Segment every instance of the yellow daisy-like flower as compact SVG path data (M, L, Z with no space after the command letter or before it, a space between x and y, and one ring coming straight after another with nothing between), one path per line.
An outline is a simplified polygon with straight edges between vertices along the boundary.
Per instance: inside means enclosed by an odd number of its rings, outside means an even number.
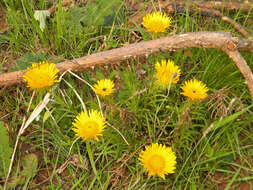
M174 153L171 148L160 144L156 143L145 147L146 150L141 152L140 156L139 154L139 159L144 167L144 168L148 170L148 175L157 175L164 179L165 179L165 174L172 173L174 173L176 168L175 166L176 164L176 157Z
M160 64L158 61L155 65L156 71L157 71L156 76L158 80L162 85L167 86L169 85L172 75L173 76L172 83L177 83L179 79L181 72L181 71L178 66L175 65L173 61L169 60L166 63L166 60L162 60Z
M40 64L34 63L32 65L28 70L23 76L24 81L28 82L27 83L27 87L29 87L33 89L38 90L44 89L51 86L56 82L59 81L55 78L57 78L57 74L59 71L56 67L55 69L55 64L42 61L44 62L40 63L42 62L38 63Z
M184 85L181 86L181 88L183 91L181 94L191 99L192 100L201 100L207 97L207 93L208 89L205 84L200 81L193 79L194 80L185 81Z
M103 131L106 126L106 122L105 120L97 110L92 110L88 112L90 113L84 112L82 112L77 116L72 124L73 124L74 128L72 128L76 135L77 136L81 137L84 141L88 139L94 139L98 141L99 140L98 137L101 136L102 136Z
M143 20L142 25L146 28L148 32L155 32L153 33L165 32L168 27L170 26L171 22L171 17L167 16L167 15L161 12L153 12L155 13L147 14L147 15L143 17Z
M111 79L101 79L103 80L99 80L97 83L97 84L94 85L94 89L93 89L96 94L101 96L104 97L109 95L113 93L115 89L114 88L115 85L114 85L113 81L109 80Z

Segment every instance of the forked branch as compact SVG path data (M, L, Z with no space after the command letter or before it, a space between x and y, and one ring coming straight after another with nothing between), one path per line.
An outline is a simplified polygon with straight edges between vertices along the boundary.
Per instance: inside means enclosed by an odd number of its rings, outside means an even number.
M248 40L242 41L237 38L230 35L230 33L220 32L195 32L193 33L189 33L179 34L161 38L160 39L143 42L138 43L123 47L102 52L79 58L68 61L66 61L56 64L61 73L67 70L70 70L76 72L85 70L91 67L98 66L106 65L107 64L118 63L127 59L134 58L138 56L146 56L157 53L164 52L168 52L175 51L179 49L196 48L213 48L220 49L227 53L235 63L241 72L245 79L252 96L253 98L253 77L252 72L246 62L243 58L238 51L247 49L248 46L252 46L252 44L246 42ZM0 75L0 87L13 85L18 83L22 83L22 76L26 70L21 71L13 72Z

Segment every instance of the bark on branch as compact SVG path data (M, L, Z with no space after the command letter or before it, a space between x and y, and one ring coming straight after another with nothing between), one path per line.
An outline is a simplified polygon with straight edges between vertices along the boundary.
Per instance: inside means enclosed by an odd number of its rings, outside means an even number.
M208 1L190 0L184 1L186 0L174 0L160 1L159 3L153 2L140 3L135 1L130 2L128 0L126 1L129 6L130 7L136 11L141 10L142 10L142 8L148 9L146 8L150 7L153 9L154 4L159 11L159 6L163 8L163 9L167 9L168 13L182 12L181 9L185 9L184 8L187 3L188 8L193 10L193 9L197 7L209 9L214 9L221 10L223 9L231 11L239 11L247 12L251 14L253 10L253 3L248 1L244 1L243 3L236 2L216 1Z
M251 71L243 57L239 56L240 54L238 51L247 49L247 46L253 44L248 44L247 41L242 41L237 38L230 35L230 33L220 32L196 32L192 33L187 33L174 35L154 40L133 44L128 46L97 53L87 56L72 60L59 63L55 66L60 70L61 73L67 70L71 70L75 72L82 71L94 66L99 66L113 63L117 63L125 60L130 58L134 58L137 56L146 56L157 53L175 51L179 49L196 48L213 48L220 49L228 54L235 63L241 72L245 79L252 96L253 96L253 76ZM0 75L0 87L14 85L18 83L22 83L22 76L26 70L21 71L13 72Z
M235 2L217 1L192 1L191 3L196 6L204 7L210 9L224 9L232 11L239 11L239 10L247 12L250 11L252 11L253 5L253 3L248 1L245 1L241 3L239 2Z

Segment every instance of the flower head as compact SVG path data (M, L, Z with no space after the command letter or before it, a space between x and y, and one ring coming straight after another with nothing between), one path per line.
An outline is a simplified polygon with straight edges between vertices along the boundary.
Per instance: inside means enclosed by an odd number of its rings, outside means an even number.
M184 91L180 93L183 95L186 96L192 100L201 100L207 97L207 93L208 89L205 84L200 81L193 79L194 80L185 81L184 85L181 86L181 89Z
M172 77L173 77L172 82L173 83L177 83L179 79L181 72L181 71L178 66L175 65L173 61L169 60L166 63L166 60L162 60L160 64L158 61L155 66L156 70L157 71L156 76L159 82L160 83L165 86L168 86Z
M144 167L144 168L148 170L148 174L151 175L157 175L164 179L165 179L165 174L172 173L174 173L176 162L176 157L174 153L171 148L160 144L156 143L145 147L146 150L141 152L140 156L139 154L139 159Z
M57 82L56 77L57 79L57 74L59 71L56 67L55 69L55 64L42 61L44 62L40 63L42 62L38 63L40 64L34 63L32 65L28 70L23 76L24 81L28 82L27 83L27 87L29 87L36 90L39 90L47 88L51 86L56 82Z
M147 14L147 15L143 17L143 20L142 25L146 28L148 32L155 32L153 33L165 32L168 27L170 26L171 22L171 17L167 16L167 15L161 12L153 12L155 13Z
M98 141L99 140L98 137L101 136L105 127L106 122L105 120L97 110L92 110L88 112L90 113L84 112L82 112L77 116L72 124L73 124L74 128L72 128L76 135L77 136L81 137L84 141L88 139L94 139Z
M98 95L101 95L103 97L107 96L113 93L114 91L114 85L113 81L112 81L109 79L101 79L103 80L99 80L97 83L97 84L94 85L94 90L93 88L94 92Z

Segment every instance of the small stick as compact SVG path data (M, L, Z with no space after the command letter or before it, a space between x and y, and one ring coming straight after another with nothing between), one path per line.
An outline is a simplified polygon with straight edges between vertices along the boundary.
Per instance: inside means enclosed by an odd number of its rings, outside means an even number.
M253 10L253 3L248 2L250 1L246 1L243 3L234 2L218 1L201 1L191 0L187 0L187 2L190 6L188 7L192 8L201 7L199 8L214 9L220 9L218 10L225 9L231 11L237 11L250 12L250 14ZM170 11L170 13L173 13L180 10L185 6L186 2L185 0L171 0L169 1L158 1L158 3L154 2L154 3L150 1L150 2L141 3L137 2L134 4L128 6L130 7L132 12L135 12L139 10L143 10L143 8L146 10L154 5L157 10L159 7L159 5L162 9L166 9Z
M252 42L253 42L253 39L252 38L244 28L239 24L230 18L226 16L221 16L221 19L226 22L230 23L233 27L245 37Z
M241 10L245 12L252 11L253 7L253 3L251 1L251 3L247 0L246 0L242 3L238 2L234 2L218 1L193 1L193 4L199 6L211 9L224 9L232 11L237 11Z
M247 64L247 62L245 60L238 51L234 51L226 50L225 51L229 57L233 60L236 65L246 80L245 82L249 88L250 91L253 98L253 75L251 71L251 70Z

